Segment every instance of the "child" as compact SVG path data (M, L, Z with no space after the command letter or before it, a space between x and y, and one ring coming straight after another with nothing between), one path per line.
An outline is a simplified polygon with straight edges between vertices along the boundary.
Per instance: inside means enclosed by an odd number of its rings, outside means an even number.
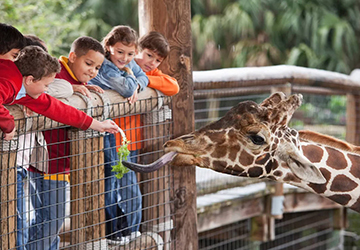
M146 74L149 79L149 83L148 87L156 89L168 96L173 96L179 92L179 87L176 79L169 76L161 72L158 68L162 61L166 58L170 51L169 45L165 37L157 31L152 31L142 37L139 42L139 53L134 57L136 62Z
M24 159L29 154L29 150L24 150L25 148L29 148L29 145L21 145L26 139L19 139L19 149L17 159L17 181L16 185L17 199L17 232L16 245L18 250L26 249L23 247L27 242L28 237L27 228L28 228L25 210L24 187L24 182L27 175L26 169L22 166L25 160ZM19 51L26 45L26 41L23 35L13 26L2 23L0 23L0 34L4 34L0 38L0 59L4 59L14 61L18 55Z
M145 74L133 59L136 54L137 46L137 33L131 27L119 25L113 28L106 36L102 42L105 49L105 60L99 72L98 76L88 83L97 85L105 89L113 89L128 100L130 104L136 102L138 93L146 87L148 83L148 79ZM118 218L122 210L127 216L127 223L130 227L130 238L136 237L140 235L139 228L141 221L142 198L139 187L137 183L136 174L132 171L128 172L120 179L116 178L111 166L116 164L118 160L114 135L110 135L104 137L105 157L105 174L106 178L105 183L105 190L106 217L109 222L107 226L109 238L115 240L108 242L117 244L123 242L122 236L127 236L129 232L122 230L124 226L119 226L119 221L113 218ZM129 160L135 161L138 153L138 148L136 148L140 143L135 142L140 139L135 135L139 134L140 129L133 129L139 126L140 120L140 115L136 115L120 119L117 122L121 127L126 129L133 128L132 131L126 131L127 139L134 143L129 145L130 149ZM119 200L123 200L122 204Z
M2 23L0 23L0 32L1 36L0 41L0 59L5 59L14 61L18 55L19 51L24 47L25 47L26 43L24 36L14 27L13 26Z
M32 204L35 209L35 223L31 224L29 241L32 248L58 248L60 240L58 233L61 228L65 218L66 188L68 186L70 177L70 162L69 158L70 152L70 146L66 128L48 130L43 132L47 146L49 161L45 168L40 169L33 166L29 166L30 184L30 191ZM104 92L100 87L96 86L87 85L87 81L96 76L104 59L104 50L101 44L93 38L84 36L76 39L73 43L68 57L61 56L59 60L61 67L61 71L57 74L54 82L49 85L53 88L54 84L60 83L63 89L62 92L67 91L62 82L70 83L69 87L71 91L78 92L90 97L90 90L94 90L102 93ZM52 94L54 93L54 89L52 89Z

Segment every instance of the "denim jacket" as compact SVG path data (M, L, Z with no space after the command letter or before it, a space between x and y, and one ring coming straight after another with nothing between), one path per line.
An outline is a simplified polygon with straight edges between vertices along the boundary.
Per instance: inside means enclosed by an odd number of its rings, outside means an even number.
M130 75L126 72L121 70L114 64L109 60L105 59L96 77L89 81L88 84L100 86L103 90L111 89L116 91L125 98L131 97L136 90L139 84L140 87L138 92L143 91L149 82L148 78L137 63L133 60L125 66L129 68L133 71L134 75Z

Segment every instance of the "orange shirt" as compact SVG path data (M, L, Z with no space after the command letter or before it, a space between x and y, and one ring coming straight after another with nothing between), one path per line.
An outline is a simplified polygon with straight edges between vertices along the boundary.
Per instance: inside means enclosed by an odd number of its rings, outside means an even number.
M131 151L141 149L142 131L141 127L142 125L141 119L141 115L135 115L126 117L114 119L115 122L125 131L127 139L130 141L129 150ZM156 89L168 96L173 96L179 92L179 86L176 79L169 76L163 73L157 68L153 70L146 73L149 79L148 87ZM122 139L120 133L116 133L116 143L118 149L122 143Z

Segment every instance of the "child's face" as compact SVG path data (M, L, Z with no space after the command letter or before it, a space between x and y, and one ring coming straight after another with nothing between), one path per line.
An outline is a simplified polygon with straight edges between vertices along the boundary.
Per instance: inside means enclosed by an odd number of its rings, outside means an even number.
M17 57L19 53L20 49L19 49L13 48L15 49L12 49L6 53L2 55L0 55L0 59L4 59L14 61Z
M31 97L35 99L37 99L42 93L46 92L50 83L53 82L56 74L54 73L48 76L44 77L43 77L39 80L34 80L32 76L28 76L24 77L24 84L26 91L27 94Z
M110 61L116 65L119 69L123 69L134 57L136 54L136 48L134 44L129 46L127 46L120 42L118 42L113 46L106 46L107 51L109 51L110 55Z
M163 58L161 57L153 51L145 48L138 54L137 54L135 59L137 63L145 73L153 70L159 66L163 60Z
M89 50L85 55L79 57L73 52L72 51L69 55L69 64L68 62L69 67L79 82L86 83L97 75L100 68L104 60L104 55L99 52L93 50Z

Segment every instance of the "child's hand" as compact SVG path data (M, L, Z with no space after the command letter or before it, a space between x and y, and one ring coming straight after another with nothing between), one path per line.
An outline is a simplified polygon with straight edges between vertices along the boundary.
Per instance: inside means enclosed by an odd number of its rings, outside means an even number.
M104 93L104 91L101 87L94 85L86 85L86 88L89 90L93 90L99 93Z
M129 68L128 67L124 67L122 70L126 72L130 75L134 75L133 71Z
M90 93L90 92L87 88L86 86L82 85L72 85L73 89L74 92L78 92L90 98L91 98Z
M28 117L32 116L34 112L27 107L25 106L23 106L23 109L27 117Z
M139 85L136 91L135 91L131 97L127 98L130 104L131 104L135 103L138 99L138 91Z
M119 129L115 122L111 120L106 120L101 122L95 119L93 119L93 121L89 128L96 130L100 132L105 132L114 133L112 134L119 132Z
M14 137L15 131L15 126L13 130L14 131L12 131L9 133L3 133L3 139L8 141L12 139Z

